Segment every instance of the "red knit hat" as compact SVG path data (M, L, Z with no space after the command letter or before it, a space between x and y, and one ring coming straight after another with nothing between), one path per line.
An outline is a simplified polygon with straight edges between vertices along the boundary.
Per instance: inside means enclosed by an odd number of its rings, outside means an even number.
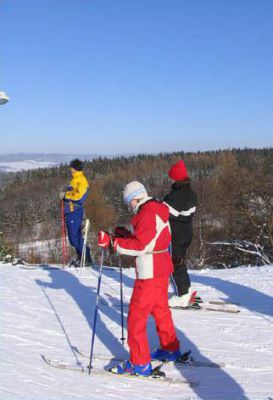
M174 164L168 172L169 177L175 181L182 181L188 179L188 174L186 166L183 160L181 160Z

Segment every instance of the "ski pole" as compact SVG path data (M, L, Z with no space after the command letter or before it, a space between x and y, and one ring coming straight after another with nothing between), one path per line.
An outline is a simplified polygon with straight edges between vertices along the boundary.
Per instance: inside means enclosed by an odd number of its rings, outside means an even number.
M95 339L95 335L97 320L98 311L99 297L100 289L102 274L102 270L104 258L104 249L101 249L101 259L99 273L97 290L96 297L95 310L93 323L92 334L91 344L90 355L90 360L88 368L89 368L89 375L90 375L92 367L94 344Z
M88 220L87 218L85 222L84 239L82 251L80 264L80 268L83 268L85 265L86 254L87 238L89 228L90 224L89 218Z
M65 263L66 265L68 261L68 253L67 236L67 232L65 220L64 210L63 211L64 228L64 241L65 255L64 259ZM63 206L64 208L64 205Z
M121 340L123 347L124 345L125 338L124 335L124 311L123 294L123 279L122 266L121 259L119 256L119 261L120 279L120 296L121 314Z
M67 248L66 231L65 221L64 210L64 202L65 201L61 200L61 219L62 237L62 263L64 267L67 262Z
M178 296L178 290L172 273L170 276L170 283L172 288L175 295ZM172 258L172 241L169 246L168 251Z
M62 207L63 229L64 245L64 266L67 262L68 258L68 253L67 238L66 225L65 221L64 206L64 201L62 201Z

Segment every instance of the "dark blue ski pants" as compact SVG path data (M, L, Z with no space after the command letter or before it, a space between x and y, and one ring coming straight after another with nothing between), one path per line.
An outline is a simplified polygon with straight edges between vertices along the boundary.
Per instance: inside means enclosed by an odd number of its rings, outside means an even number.
M66 214L66 223L69 240L70 244L75 248L78 258L80 259L81 257L83 246L84 240L81 229L83 218L83 208L80 208L68 214ZM86 260L88 263L91 262L90 248L87 245L86 250Z

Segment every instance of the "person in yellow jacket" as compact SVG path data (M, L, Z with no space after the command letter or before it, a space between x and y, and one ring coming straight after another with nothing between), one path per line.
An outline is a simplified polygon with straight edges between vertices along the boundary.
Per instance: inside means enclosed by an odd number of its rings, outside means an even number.
M83 163L79 159L75 159L70 162L70 170L72 178L66 190L60 193L60 199L64 201L64 211L68 235L70 244L75 248L77 255L76 265L80 263L84 241L81 230L84 212L83 205L88 195L89 184L83 172ZM87 245L86 250L86 265L92 265L92 260L89 247Z

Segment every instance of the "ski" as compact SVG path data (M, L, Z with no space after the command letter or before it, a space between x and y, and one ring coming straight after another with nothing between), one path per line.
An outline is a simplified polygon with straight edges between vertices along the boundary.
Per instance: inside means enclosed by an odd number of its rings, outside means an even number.
M49 264L45 263L35 263L37 264L32 263L28 263L22 259L16 259L12 261L12 266L16 266L20 268L20 269L29 270L58 270L62 267L57 265L53 266Z
M224 308L218 307L213 307L204 305L204 307L202 304L201 309L202 309L210 311L223 312L228 313L232 313L237 314L235 313L240 313L241 310L237 308L233 308L223 307Z
M199 310L204 310L222 312L232 313L236 313L240 312L240 309L233 303L226 302L222 301L213 300L207 301L203 301L200 297L196 297L194 292L191 299L188 307L170 307L175 309L176 308L180 309L182 308L186 310L188 309Z
M171 307L171 310L189 310L198 311L203 310L219 312L232 313L239 313L241 310L236 307L232 307L223 305L217 306L214 307L213 304L203 304L195 303L191 306L185 307Z
M113 377L117 379L128 380L138 380L153 381L170 384L184 384L190 386L195 386L200 383L197 381L193 381L180 378L176 378L168 377L160 370L160 366L154 367L154 374L150 376L146 377L138 375L120 374L115 373L108 370L96 368L91 368L91 374ZM60 360L51 359L42 354L43 361L50 366L59 369L66 370L83 373L89 373L89 369L88 366L84 366L81 364L71 364L64 362Z
M184 307L171 307L172 310L196 310L204 310L220 312L233 313L238 313L242 310L238 309L238 307L234 306L234 303L226 303L218 302L214 301L216 302L194 303L194 306ZM121 304L115 304L107 302L105 299L100 299L101 304L102 306L119 308ZM123 304L123 308L128 308L129 304Z
M225 364L223 363L217 363L201 361L195 360L193 356L191 356L191 350L188 350L188 351L182 354L179 360L175 361L173 364L176 366L187 366L200 367L217 368L221 368L225 367Z
M217 368L221 368L225 367L225 363L221 363L205 362L196 360L189 354L191 354L191 350L189 350L181 355L181 357L178 361L174 362L171 362L163 361L164 364L173 365L174 365L179 368L186 367L184 366L195 367L200 367ZM107 356L107 355L98 354L94 356L94 359L103 360L111 362L113 361L117 362L121 362L125 359L124 358ZM78 355L89 359L89 355L88 355L79 349L75 346L71 347L77 354Z
M240 306L240 303L235 302L231 302L219 300L220 301L216 300L197 300L195 301L199 304L204 304L221 305L238 306Z

